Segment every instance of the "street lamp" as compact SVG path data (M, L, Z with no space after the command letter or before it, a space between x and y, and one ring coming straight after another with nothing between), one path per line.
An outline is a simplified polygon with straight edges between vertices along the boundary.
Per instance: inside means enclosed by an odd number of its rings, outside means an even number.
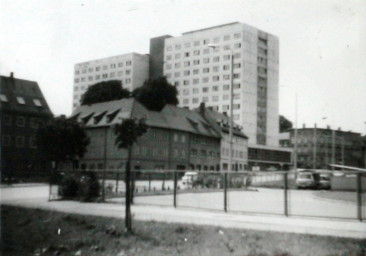
M229 135L229 166L228 170L229 172L232 171L232 155L233 147L232 143L233 133L233 70L234 62L233 64L234 55L232 49L230 48L231 67L230 72L230 116ZM218 45L212 44L208 44L207 46L214 49L216 48L220 48L220 46Z

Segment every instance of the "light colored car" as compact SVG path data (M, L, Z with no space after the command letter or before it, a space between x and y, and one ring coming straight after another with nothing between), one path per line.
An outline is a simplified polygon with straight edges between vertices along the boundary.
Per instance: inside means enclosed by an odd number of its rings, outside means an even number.
M193 184L193 182L197 180L198 178L198 173L196 172L186 172L182 178L182 183L185 188L191 188Z
M317 188L319 187L319 183L320 177L319 179L319 174L315 173L314 172L309 170L304 170L306 171L299 172L296 179L296 187L299 188L313 188L311 189Z

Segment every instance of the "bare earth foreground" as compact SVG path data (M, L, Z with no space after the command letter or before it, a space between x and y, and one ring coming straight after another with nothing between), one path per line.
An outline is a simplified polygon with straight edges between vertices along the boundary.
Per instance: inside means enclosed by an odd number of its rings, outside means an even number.
M123 219L91 216L87 216L50 211L9 206L2 205L1 210L1 255L136 255L242 255L324 255L366 255L366 240L296 234L232 229L207 226L198 226L178 224L170 224L151 221L134 221L133 225L134 233L129 235L124 232Z

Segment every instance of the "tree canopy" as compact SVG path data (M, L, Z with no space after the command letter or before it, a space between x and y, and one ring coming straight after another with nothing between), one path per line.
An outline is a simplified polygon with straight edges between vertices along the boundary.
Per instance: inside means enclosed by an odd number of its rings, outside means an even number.
M288 120L288 119L281 115L280 114L279 121L280 132L285 132L287 130L292 128L293 126L292 122Z
M130 92L122 87L122 82L118 80L108 80L110 81L105 81L97 83L89 87L88 89L82 97L81 100L81 105L93 104L96 103L117 100L130 97Z
M144 119L137 120L133 119L126 119L120 124L116 124L115 128L115 132L116 136L115 143L118 147L119 148L124 148L126 149L131 146L136 142L138 137L142 136L147 130L147 127L145 123Z
M141 103L147 108L154 111L159 111L163 109L166 104L178 105L177 90L173 85L168 83L166 77L160 77L156 79L150 79L145 81L142 87L138 88L133 91L133 97Z
M57 163L62 162L68 160L72 161L79 158L82 158L86 152L86 148L90 141L86 134L84 128L77 123L76 120L71 119L67 119L64 117L59 117L52 119L49 123L44 126L39 128L37 132L37 144L39 148L49 161L55 161L57 165Z

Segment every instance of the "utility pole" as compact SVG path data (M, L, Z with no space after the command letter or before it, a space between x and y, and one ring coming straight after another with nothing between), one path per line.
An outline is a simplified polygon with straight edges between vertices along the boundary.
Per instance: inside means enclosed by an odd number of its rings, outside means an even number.
M335 163L335 130L332 130L332 165L336 164ZM334 170L334 167L332 167L332 170Z
M316 163L317 147L317 140L316 127L316 123L314 124L313 135L313 169L316 170Z

